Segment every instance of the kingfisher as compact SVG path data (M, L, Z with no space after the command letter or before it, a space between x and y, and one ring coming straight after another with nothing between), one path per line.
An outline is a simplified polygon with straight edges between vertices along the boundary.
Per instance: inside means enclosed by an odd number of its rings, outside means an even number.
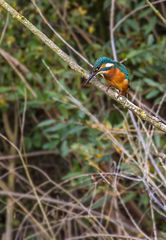
M129 86L128 79L129 81L129 76L128 71L124 65L110 58L106 57L103 56L103 57L98 58L94 64L92 71L89 77L85 82L84 85L88 84L95 76L99 74L103 75L108 84L107 90L107 92L109 88L115 88L119 90L119 95L123 95L125 96L128 90Z

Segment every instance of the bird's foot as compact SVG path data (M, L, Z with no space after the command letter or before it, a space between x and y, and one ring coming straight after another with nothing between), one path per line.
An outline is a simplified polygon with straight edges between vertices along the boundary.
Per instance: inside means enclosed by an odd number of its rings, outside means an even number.
M111 85L108 85L107 89L106 90L107 93L110 88L113 89L117 89Z
M111 87L112 86L108 86L106 90L107 93L108 91Z
M119 90L117 98L118 100L120 96L122 96L121 90L120 92Z

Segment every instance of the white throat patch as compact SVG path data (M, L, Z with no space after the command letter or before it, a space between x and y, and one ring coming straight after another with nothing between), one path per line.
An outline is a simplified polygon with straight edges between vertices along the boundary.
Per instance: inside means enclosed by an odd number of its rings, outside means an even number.
M105 67L110 67L114 65L113 63L106 63Z

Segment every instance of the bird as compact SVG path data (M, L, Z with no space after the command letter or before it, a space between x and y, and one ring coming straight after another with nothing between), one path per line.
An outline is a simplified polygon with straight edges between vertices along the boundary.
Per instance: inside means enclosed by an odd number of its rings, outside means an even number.
M119 95L123 95L126 96L129 86L129 75L128 71L125 66L121 63L110 58L103 56L101 57L99 57L94 64L92 70L88 79L84 82L84 86L88 84L96 75L101 74L105 79L108 85L106 92L107 90L108 92L109 88L115 88L119 90Z

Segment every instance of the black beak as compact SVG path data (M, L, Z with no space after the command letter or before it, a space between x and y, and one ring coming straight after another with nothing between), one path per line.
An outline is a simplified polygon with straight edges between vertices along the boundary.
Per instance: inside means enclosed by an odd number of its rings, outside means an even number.
M97 73L97 72L92 71L89 77L84 83L83 85L86 86L92 79L93 78L94 78Z

